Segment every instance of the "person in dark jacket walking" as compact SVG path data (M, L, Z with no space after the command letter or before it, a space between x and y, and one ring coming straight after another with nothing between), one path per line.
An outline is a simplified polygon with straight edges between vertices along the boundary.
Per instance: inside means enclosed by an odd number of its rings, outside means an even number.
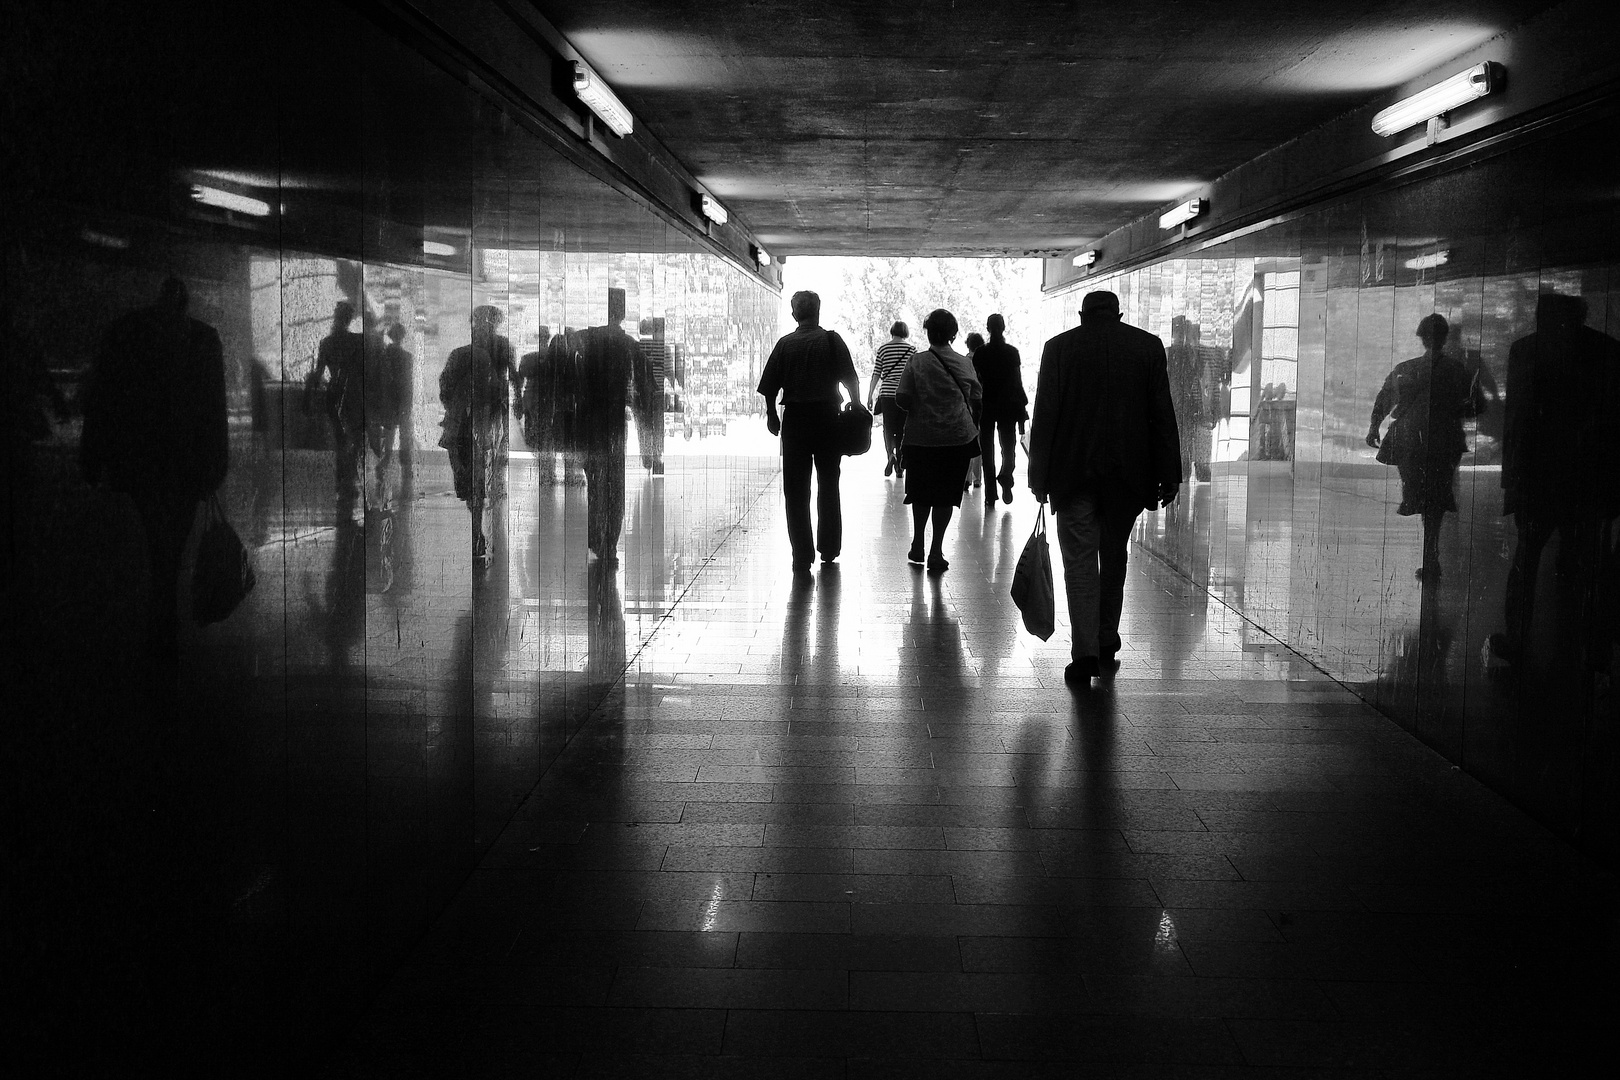
M509 426L507 415L511 398L511 384L518 372L510 340L497 332L504 315L493 304L474 307L471 318L471 343L451 351L439 379L440 399L446 409L440 443L448 452L456 496L467 504L472 520L473 559L486 566L491 559L483 515L505 498L509 450Z
M842 526L839 486L841 464L839 451L833 441L833 429L840 406L840 386L848 390L849 400L861 408L859 379L849 351L840 335L819 326L820 297L812 291L799 291L791 299L791 310L798 329L778 340L765 366L757 391L766 399L767 425L772 435L780 435L787 524L792 551L793 573L808 573L817 549L826 565L834 562L841 552ZM812 466L817 482L817 522L812 535L810 496ZM778 416L777 398L780 393L783 409Z
M1028 417L1028 399L1023 386L1019 351L1004 340L1005 322L1001 314L991 314L985 323L990 339L972 354L973 365L983 389L983 411L979 420L981 453L985 477L994 477L1001 487L1003 502L1011 504L1013 497L1017 438L1015 431L1022 433ZM987 483L985 491L986 508L994 507L996 490ZM996 469L995 452L999 434L1001 455L1000 469Z
M184 282L172 277L163 282L157 303L122 317L109 328L92 363L84 390L80 464L86 480L130 495L146 536L151 574L149 593L149 646L165 677L173 675L178 658L178 592L183 553L200 503L218 489L226 477L229 453L222 339L212 327L187 315L189 296Z
M1128 543L1138 513L1174 502L1180 488L1180 447L1163 343L1157 336L1122 323L1116 294L1100 291L1086 294L1081 305L1081 325L1049 340L1043 350L1030 435L1029 484L1038 502L1051 500L1065 575L1073 642L1065 679L1072 687L1086 688L1093 677L1116 670Z

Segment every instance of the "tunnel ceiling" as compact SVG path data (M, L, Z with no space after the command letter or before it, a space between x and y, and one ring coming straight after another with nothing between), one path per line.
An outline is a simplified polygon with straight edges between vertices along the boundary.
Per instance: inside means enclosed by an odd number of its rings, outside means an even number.
M775 253L962 255L1048 253L1088 243L1262 153L1554 6L1550 0L1361 0L1353 5L1262 0L1101 4L968 0L536 0L536 6L604 76L643 123Z

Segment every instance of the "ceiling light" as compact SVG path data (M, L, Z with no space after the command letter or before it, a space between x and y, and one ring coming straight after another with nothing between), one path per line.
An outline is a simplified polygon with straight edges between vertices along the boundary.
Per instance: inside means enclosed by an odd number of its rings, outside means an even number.
M702 214L717 224L724 225L728 220L729 215L723 206L716 201L713 197L703 193L700 197L700 209Z
M1404 261L1404 266L1409 269L1418 270L1434 269L1449 263L1449 250L1441 250Z
M451 257L457 254L457 249L451 245L436 241L425 240L422 244L423 254L441 257Z
M633 119L631 114L595 72L581 62L575 60L573 84L576 95L593 113L617 135L622 137L633 131Z
M194 184L191 189L191 197L199 203L227 210L259 217L269 216L271 212L271 205L262 200L212 187Z
M1483 62L1379 111L1372 120L1372 131L1383 136L1389 136L1426 122L1466 103L1489 94L1495 89L1502 69L1498 64Z
M1100 251L1093 249L1081 253L1074 256L1072 260L1074 266L1079 267L1086 267L1094 264L1100 256Z
M124 250L130 248L130 242L127 238L102 232L86 227L81 230L80 238L88 243L98 246L116 250Z
M1159 227L1163 230L1168 230L1193 219L1202 214L1207 208L1207 199L1192 199L1176 207L1159 218Z

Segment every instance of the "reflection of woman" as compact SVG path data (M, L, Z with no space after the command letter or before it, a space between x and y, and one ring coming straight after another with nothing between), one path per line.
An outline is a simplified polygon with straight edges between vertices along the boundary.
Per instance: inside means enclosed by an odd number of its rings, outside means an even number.
M935 309L923 323L931 348L912 357L897 387L896 401L908 412L904 446L906 499L912 504L914 536L908 560L922 564L925 527L932 517L934 532L927 560L928 569L936 574L949 568L942 551L943 534L961 500L969 461L980 453L977 420L983 390L967 358L949 347L959 331L956 318L947 310Z
M473 518L473 557L487 562L489 556L483 516L486 508L504 497L509 435L507 413L510 406L511 381L516 375L511 341L495 332L503 317L497 308L483 304L472 311L472 343L452 351L440 376L440 399L446 409L440 445L448 451L456 496L466 502Z
M1420 579L1438 579L1441 574L1438 552L1439 529L1445 512L1457 512L1454 484L1461 456L1468 451L1462 421L1479 413L1485 404L1480 389L1461 362L1442 355L1450 327L1442 316L1434 313L1420 321L1417 333L1425 348L1424 355L1399 363L1386 379L1376 399L1366 443L1379 449L1377 461L1398 466L1403 494L1397 514L1423 516L1423 561L1417 573ZM1387 414L1394 419L1386 436L1381 441L1378 428Z

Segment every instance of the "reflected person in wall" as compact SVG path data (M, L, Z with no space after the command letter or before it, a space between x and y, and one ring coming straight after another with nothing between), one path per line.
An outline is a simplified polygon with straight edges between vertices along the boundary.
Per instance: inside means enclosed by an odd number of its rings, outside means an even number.
M1181 450L1163 343L1157 336L1122 323L1117 295L1099 290L1082 298L1081 325L1049 340L1043 350L1029 444L1029 484L1039 503L1051 497L1074 638L1064 680L1075 689L1089 688L1091 678L1116 670L1129 537L1140 512L1170 505L1177 497L1181 481Z
M901 375L916 349L909 342L909 328L904 321L896 321L891 326L889 339L876 352L867 397L867 408L882 418L884 443L886 454L885 477L903 474L902 448L906 414L893 400Z
M565 347L552 350L560 369L554 374L560 388L553 409L573 408L578 415L557 419L571 430L570 448L582 455L587 487L587 536L589 550L600 559L615 561L625 510L627 428L625 419L627 405L634 412L644 469L661 472L664 434L662 389L656 382L651 365L638 342L621 327L626 315L626 294L623 288L608 288L608 322L564 337Z
M514 413L519 420L525 446L531 451L543 452L552 450L549 419L544 413L550 408L548 354L553 335L548 324L539 324L536 349L523 355L519 364L517 384L513 396Z
M1506 383L1502 473L1503 513L1515 517L1517 539L1506 588L1506 630L1490 637L1491 652L1512 663L1523 658L1533 624L1535 589L1542 552L1555 532L1560 536L1558 575L1563 586L1576 591L1588 667L1607 671L1610 650L1599 634L1615 629L1601 625L1614 614L1599 609L1617 598L1600 594L1615 579L1607 533L1620 513L1620 473L1613 464L1620 437L1620 341L1584 325L1588 307L1581 297L1545 293L1538 300L1535 332L1513 342L1510 348Z
M401 468L408 481L414 470L414 446L410 430L414 355L401 345L408 331L403 324L393 323L386 332L388 344L380 350L368 351L364 393L367 440L371 450L378 458L375 473L379 486L383 482L387 467L393 457L396 433L398 437Z
M984 401L980 424L980 441L983 469L1000 485L1003 502L1010 504L1013 499L1013 485L1016 461L1017 434L1023 433L1028 416L1028 399L1022 382L1021 359L1018 349L1005 341L1005 320L1001 314L991 314L985 323L990 339L972 354L972 363L983 387ZM987 487L985 498L987 509L995 505L994 489ZM996 451L998 440L1001 456L999 470L996 465Z
M950 347L957 335L958 323L952 312L937 308L923 321L930 348L913 356L901 378L895 399L908 413L905 448L908 471L905 484L906 500L912 505L913 539L907 559L914 564L923 563L925 526L932 520L933 535L926 562L929 574L941 574L950 568L942 549L944 533L961 501L969 462L979 455L979 414L982 407L982 390L968 358Z
M1171 321L1172 341L1166 353L1171 391L1179 430L1178 435L1182 450L1182 479L1205 483L1211 479L1211 432L1214 422L1205 390L1206 369L1205 352L1200 346L1200 327L1185 316L1177 314Z
M359 490L366 440L364 386L367 345L365 335L348 330L356 314L353 303L345 300L335 303L330 331L319 345L315 367L306 381L304 407L308 413L325 374L326 382L325 410L332 428L334 443L334 480L340 517L352 512Z
M767 426L772 435L780 435L786 521L790 540L793 573L800 575L808 573L818 549L824 564L835 562L842 549L842 522L840 491L841 456L833 440L834 426L841 402L840 387L847 389L851 402L860 402L858 378L849 350L841 336L820 326L820 296L807 290L794 293L789 304L798 329L777 341L762 372L758 391L766 400ZM816 526L812 533L810 499L812 467L817 485ZM781 398L782 414L778 414L778 394Z
M1421 515L1423 524L1422 562L1416 574L1420 580L1438 580L1442 573L1439 557L1439 532L1445 512L1458 512L1454 483L1462 455L1468 451L1463 422L1484 410L1483 394L1462 363L1444 353L1450 327L1442 315L1433 313L1420 321L1416 332L1425 349L1423 355L1398 364L1387 377L1374 403L1366 444L1378 448L1377 461L1398 466L1403 494L1397 512L1401 516ZM1389 430L1381 439L1379 427L1386 416L1394 417Z
M86 480L129 494L140 518L147 543L150 568L148 646L167 677L178 659L178 591L183 553L199 504L223 484L229 459L223 352L220 337L212 327L187 315L189 296L185 283L172 276L163 282L156 304L120 318L106 332L91 365L82 395L84 422L79 460Z
M484 519L485 511L505 498L509 445L508 411L511 403L511 381L517 374L510 339L496 332L504 316L492 305L481 305L472 309L471 343L451 351L440 377L440 399L446 409L440 445L448 451L456 496L466 502L472 518L474 558L486 566L491 557Z

